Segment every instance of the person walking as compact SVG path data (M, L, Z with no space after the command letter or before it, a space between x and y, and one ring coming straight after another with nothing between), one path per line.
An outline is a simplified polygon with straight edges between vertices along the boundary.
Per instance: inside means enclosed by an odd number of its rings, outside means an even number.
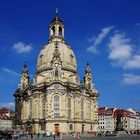
M62 135L62 131L60 134L60 140L64 139L63 138Z

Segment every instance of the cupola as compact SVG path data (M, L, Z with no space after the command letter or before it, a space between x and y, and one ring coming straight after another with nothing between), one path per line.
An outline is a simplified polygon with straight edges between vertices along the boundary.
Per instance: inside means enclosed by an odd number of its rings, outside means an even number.
M58 13L58 9L56 9L56 14L54 18L51 22L49 26L50 32L49 42L56 41L60 41L64 42L64 25L62 21L59 17Z

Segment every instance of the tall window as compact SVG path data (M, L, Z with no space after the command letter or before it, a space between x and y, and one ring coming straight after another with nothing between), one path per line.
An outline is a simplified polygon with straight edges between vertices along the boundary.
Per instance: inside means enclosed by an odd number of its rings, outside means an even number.
M88 83L88 89L91 89L91 83Z
M42 118L45 118L45 99L42 99Z
M56 67L55 72L55 77L58 77L58 69Z
M52 30L52 35L55 35L55 26L53 26L51 30Z
M62 27L59 26L59 35L62 36Z
M71 119L71 98L68 98L68 119Z
M60 100L58 95L55 95L54 98L54 118L58 118L60 115L59 109L60 111L59 100Z
M71 123L69 126L70 131L71 130L73 130L73 125Z
M82 98L81 103L81 119L84 120L84 100Z
M30 99L30 103L28 104L30 104L29 109L30 107L30 114L29 115L31 119L32 117L32 99Z

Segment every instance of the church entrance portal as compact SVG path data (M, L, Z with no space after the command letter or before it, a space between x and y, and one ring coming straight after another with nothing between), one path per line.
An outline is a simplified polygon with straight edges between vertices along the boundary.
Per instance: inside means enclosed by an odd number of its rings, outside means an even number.
M55 132L57 135L60 131L59 124L55 124L54 126L55 128Z

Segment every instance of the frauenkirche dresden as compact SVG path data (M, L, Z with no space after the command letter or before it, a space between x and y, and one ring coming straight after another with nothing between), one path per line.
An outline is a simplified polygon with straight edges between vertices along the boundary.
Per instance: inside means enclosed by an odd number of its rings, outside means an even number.
M50 33L48 43L44 45L39 54L37 61L36 70L33 82L31 82L30 78L26 64L24 64L22 71L20 83L18 88L14 94L15 99L16 123L16 128L21 130L24 132L40 133L43 132L61 132L67 134L73 132L78 132L82 133L87 132L97 131L98 123L98 98L99 94L94 85L91 70L89 64L85 65L85 70L84 79L82 83L77 72L77 63L75 55L73 51L70 46L65 42L64 27L63 21L60 18L57 10L54 19L50 22L49 29Z

